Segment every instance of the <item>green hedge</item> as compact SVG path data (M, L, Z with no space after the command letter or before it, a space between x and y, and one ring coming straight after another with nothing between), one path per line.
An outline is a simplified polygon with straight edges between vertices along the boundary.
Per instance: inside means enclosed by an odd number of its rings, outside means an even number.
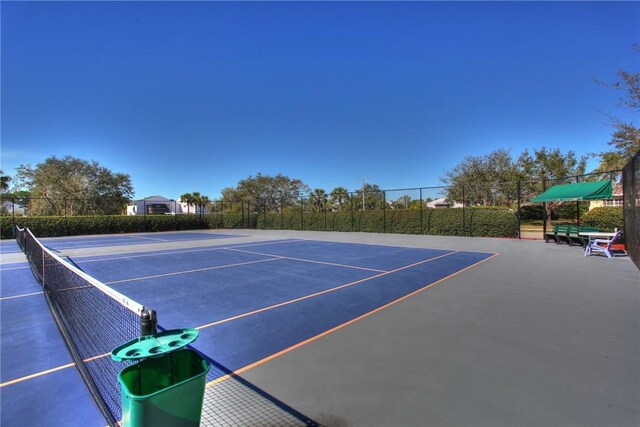
M517 237L518 233L517 219L513 212L503 208L469 208L463 209L424 209L421 216L420 210L394 210L380 211L334 212L302 213L298 212L270 213L259 215L257 221L257 228L262 229L302 230L323 231L347 231L408 234L423 234L459 236Z
M586 213L582 219L582 221L586 224L597 227L601 230L606 231L610 231L616 228L620 229L624 229L624 218L623 207L597 207Z
M257 215L244 216L240 213L232 213L223 215L219 214L195 215L178 215L118 216L104 216L44 217L16 217L16 223L20 226L27 224L37 237L52 237L74 235L103 234L131 233L148 232L217 228L255 228ZM13 218L9 216L2 216L0 233L2 238L14 238Z
M424 209L422 213L418 210L357 211L304 213L296 212L243 215L239 213L196 215L100 216L62 217L16 217L16 223L21 226L27 224L38 237L50 237L72 235L129 233L199 229L228 229L247 228L324 231L348 231L387 233L463 236L516 237L518 233L516 216L510 211L502 208L467 208L463 209ZM13 219L9 217L2 217L1 230L2 238L14 238Z

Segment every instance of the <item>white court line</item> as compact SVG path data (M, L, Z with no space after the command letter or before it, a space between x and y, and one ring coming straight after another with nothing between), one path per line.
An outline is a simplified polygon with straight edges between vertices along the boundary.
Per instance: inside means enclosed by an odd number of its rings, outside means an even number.
M76 264L85 263L101 262L115 260L136 258L158 256L200 252L217 251L234 248L240 248L277 244L294 243L306 240L291 240L289 241L276 241L272 242L250 243L232 247L222 246L210 247L198 249L182 250L178 250L171 252L167 252L155 253L161 251L156 251L153 253L148 253L137 255L127 255L116 257L104 258L89 260L82 260L82 258L73 259Z
M145 239L155 241L168 242L172 240L154 238L139 236L127 236L134 239Z
M29 266L27 265L25 266L16 267L2 268L0 265L0 271L4 271L15 270L29 268Z
M0 301L19 298L36 295L42 294L45 292L41 291L38 291L40 292L35 292L26 294L22 294L13 296L5 297L0 298Z
M120 283L125 283L145 280L178 275L199 272L228 268L247 265L266 262L274 261L284 259L280 257L272 257L274 258L267 259L257 260L233 264L224 265L190 270L147 276L135 278L112 281L108 282L104 282L105 285L110 285Z
M370 268L349 265L345 264L326 262L314 260L284 256L277 255L273 254L250 251L241 250L233 248L229 248L226 250L237 252L257 255L266 256L278 256L284 259L297 261L318 264L324 265L341 267L360 270L382 273L386 272L386 270L382 270Z
M269 306L254 310L199 326L195 328L199 330L207 328L260 313L292 304L305 300L330 293L382 277L386 276L424 264L430 262L459 253L461 251L452 251L444 254L423 260L388 271L387 271L364 278L307 295L296 298Z

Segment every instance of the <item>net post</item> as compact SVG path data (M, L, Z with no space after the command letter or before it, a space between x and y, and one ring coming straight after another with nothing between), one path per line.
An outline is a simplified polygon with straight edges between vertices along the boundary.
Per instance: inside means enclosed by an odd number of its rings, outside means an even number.
M140 320L140 336L142 337L151 335L155 335L157 332L157 316L155 310L144 308L141 315Z

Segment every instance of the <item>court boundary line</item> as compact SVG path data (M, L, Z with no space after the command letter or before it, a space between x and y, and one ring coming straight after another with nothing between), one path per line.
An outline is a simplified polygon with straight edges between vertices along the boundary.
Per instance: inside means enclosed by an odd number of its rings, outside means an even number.
M421 288L387 303L359 316L309 338L264 358L236 370L209 382L204 387L208 388L235 377L241 374L290 352L320 339L330 334L366 318L383 310L418 294L443 282L453 277L496 257L500 253L493 253L488 257L451 274L426 285Z
M68 363L70 364L62 365L57 367L27 375L22 377L7 381L3 383L0 383L0 388L1 388L25 381L42 376L65 369L75 366L75 363Z
M242 266L242 265L268 261L268 260L258 260L244 263L237 263L200 269L188 270L179 272L167 273L160 275L155 275L138 278L107 282L103 282L107 285L137 281L167 276L197 272L231 267ZM125 256L113 258L81 261L80 259L76 264L86 262L103 261L123 259L147 256L158 256L166 254L170 255L175 254L207 251L231 249L232 250L235 248L221 247L208 248L204 249L199 249L158 254L145 254L129 257ZM22 294L0 298L0 301L30 296L35 296L44 292L33 292L35 293ZM3 271L14 270L30 268L27 264L26 266L14 267L1 270ZM269 260L283 259L286 257L281 257L277 255L265 254L260 255L272 257ZM273 243L288 243L291 241L277 241ZM263 242L256 245L261 245L270 244L270 242ZM293 242L303 241L305 240L293 240ZM312 260L308 260L308 262L313 262ZM253 243L251 246L255 246Z
M1 301L7 300L14 299L31 296L42 294L45 292L43 291L36 291L38 292L34 292L25 294L14 295L14 296L1 297L0 300Z
M354 266L346 264L327 262L314 260L303 258L299 258L280 255L251 251L247 251L239 249L232 248L228 248L227 251L237 252L256 255L265 256L277 256L283 259L304 262L331 266L362 270L367 271L377 272L381 273L386 272L386 270L382 270L364 267Z
M371 280L395 273L448 256L462 252L460 251L454 251L434 257L430 258L414 263L395 269L361 279L310 294L259 309L244 313L196 327L194 328L199 330L225 323L242 318L295 303L349 287Z
M134 282L164 277L175 276L183 274L188 274L222 269L235 267L280 260L284 258L273 256L272 258L249 261L239 263L229 264L196 269L153 275L129 279L125 279L105 282L102 282L106 285Z
M305 345L376 313L436 285L499 255L498 253L493 253L488 257L453 273L399 298L364 314L291 346L246 366L213 380L206 384L205 389L238 375ZM234 316L194 328L199 330L225 323L269 310L288 305L317 296L355 285L373 279L381 277L438 259L466 251L456 250L398 268L329 289L253 311ZM22 382L61 370L76 366L74 362L31 374L1 383L0 388ZM85 359L85 361L90 361L110 355L106 353ZM279 258L254 261L252 263L279 260Z
M84 261L82 256L75 258L79 259L75 262L79 264L84 263L101 262L115 260L156 256L169 255L188 253L212 251L224 250L229 248L231 246L225 245L218 245L220 246L207 247L195 249L181 248L185 250L180 250L180 248L175 248L178 250L166 249L160 249L158 250L136 255L124 256L120 256L109 258L104 258L85 260ZM271 244L284 244L305 241L304 239L298 239L294 240L277 240L272 242L266 241L260 241L255 243L237 244L242 246L232 246L235 247L246 247L261 246ZM86 258L101 255L88 255L83 257ZM131 252L131 254L135 254L137 252ZM168 252L161 252L163 251L170 251Z

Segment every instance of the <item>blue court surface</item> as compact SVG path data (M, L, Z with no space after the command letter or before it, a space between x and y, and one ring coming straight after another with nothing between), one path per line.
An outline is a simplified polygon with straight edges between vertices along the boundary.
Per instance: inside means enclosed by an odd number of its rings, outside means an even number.
M159 324L163 328L197 327L201 335L193 345L196 349L229 370L239 373L411 296L493 256L488 253L398 247L292 239L286 239L115 255L74 258L73 262L84 271L140 303L157 311ZM70 411L77 421L74 425L104 425L101 415L90 401L50 318L43 295L26 264L2 265L2 389L2 425L66 425ZM54 249L135 241L130 235L42 241ZM50 412L35 413L27 408L39 397L51 402ZM189 232L187 239L206 238Z
M96 248L114 246L123 246L156 243L161 243L185 241L218 239L225 238L242 237L238 235L195 232L155 232L151 233L121 234L82 236L77 236L57 238L43 238L39 240L51 249L58 251L62 250L88 248ZM21 252L15 240L0 240L0 253L4 254L17 253Z
M54 250L60 250L84 248L145 244L154 243L161 243L183 241L203 240L239 237L238 235L206 233L188 232L157 232L153 233L143 233L120 235L108 235L84 237L80 236L60 238L44 238L40 239L43 244Z

